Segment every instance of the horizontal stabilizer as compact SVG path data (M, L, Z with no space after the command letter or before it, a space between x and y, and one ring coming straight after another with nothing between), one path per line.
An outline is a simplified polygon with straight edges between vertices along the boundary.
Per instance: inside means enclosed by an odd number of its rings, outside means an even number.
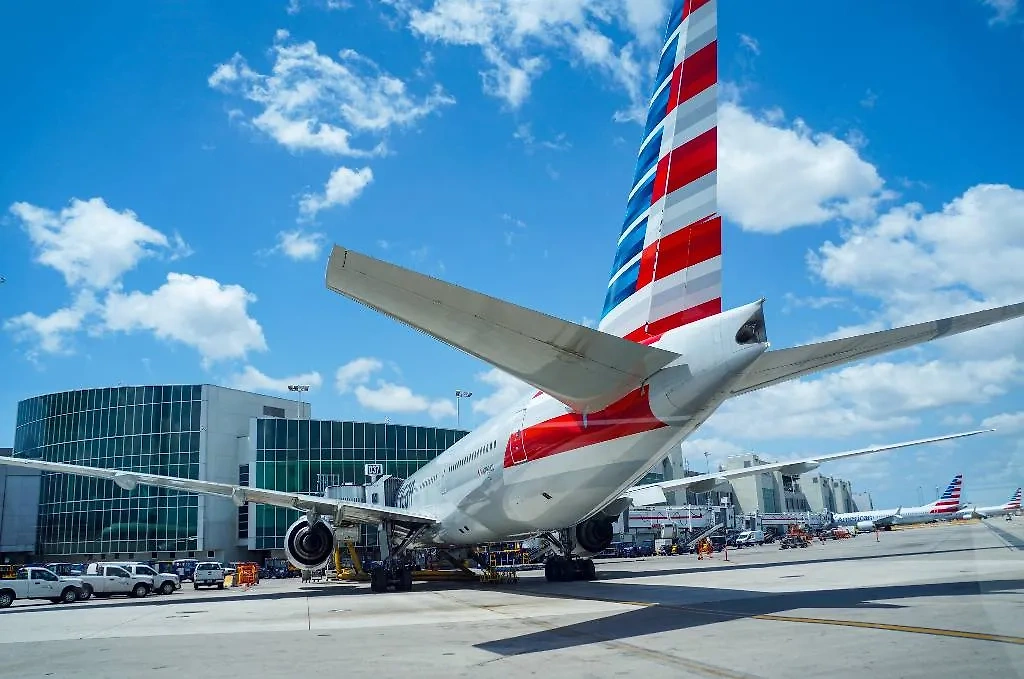
M225 497L232 500L238 506L251 502L315 513L331 517L334 524L355 523L373 525L384 519L424 525L436 523L436 518L429 515L398 508L351 501L207 481L150 474L119 469L101 468L31 459L0 456L0 464L110 480L126 491L132 491L140 484L175 489L186 492Z
M846 338L763 353L734 385L731 394L736 395L752 391L848 363L1020 317L1024 315L1024 302L923 323Z
M992 428L952 434L898 443L872 446L866 448L799 459L745 467L692 476L633 487L627 490L623 495L634 500L634 504L641 505L649 503L657 494L654 489L665 491L688 489L698 492L708 492L720 483L765 472L779 472L789 475L797 475L817 469L822 463L852 457L966 437L993 431Z
M526 382L580 412L592 412L609 405L641 385L645 379L678 357L675 353L640 344L487 296L335 245L328 264L326 282L328 288L402 322L482 360Z

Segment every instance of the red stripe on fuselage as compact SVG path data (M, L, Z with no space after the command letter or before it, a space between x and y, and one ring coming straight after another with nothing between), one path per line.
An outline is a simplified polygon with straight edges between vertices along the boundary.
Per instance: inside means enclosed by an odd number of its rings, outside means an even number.
M632 392L615 403L599 411L588 414L585 427L582 415L575 413L568 413L528 427L522 432L526 461L532 461L588 446L607 442L630 435L651 431L668 425L656 418L650 407L647 387ZM507 444L504 459L504 467L514 466L512 454L513 446L518 444L515 432Z
M678 312L661 319L656 320L625 335L624 338L632 341L646 344L647 339L653 337L652 341L656 341L663 333L688 324L721 313L721 298L717 298L704 303Z
M659 160L652 195L652 204L667 195L716 170L717 162L717 126L686 142Z

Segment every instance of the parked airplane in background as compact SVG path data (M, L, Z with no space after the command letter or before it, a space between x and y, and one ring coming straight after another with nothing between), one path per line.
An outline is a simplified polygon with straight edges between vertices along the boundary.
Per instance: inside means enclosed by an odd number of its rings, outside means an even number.
M1001 505L981 507L973 506L958 513L958 518L990 518L1007 515L1019 512L1021 510L1022 488L1018 487L1011 497L1009 501Z
M109 479L128 491L141 483L227 497L239 505L251 501L304 511L286 532L285 551L293 565L318 569L330 559L341 528L363 523L382 525L384 561L371 570L371 589L411 589L408 549L421 546L457 548L542 534L561 552L545 564L548 580L594 577L593 555L611 544L614 518L628 506L665 503L665 490L710 490L721 481L775 470L794 475L813 470L826 461L981 433L971 432L719 472L633 487L648 470L697 429L727 399L831 368L1024 315L1024 303L827 342L769 351L762 300L722 312L722 221L717 212L717 9L715 0L674 0L648 115L598 329L577 325L335 246L326 271L327 288L434 337L532 385L537 392L480 426L403 482L393 501L359 502L221 483L36 460L0 458L0 463Z
M869 511L865 512L841 513L831 515L833 525L846 526L855 526L858 531L872 531L878 529L890 529L895 525L930 522L936 520L956 518L958 511L961 507L960 499L962 490L963 474L957 474L947 487L939 499L923 506Z

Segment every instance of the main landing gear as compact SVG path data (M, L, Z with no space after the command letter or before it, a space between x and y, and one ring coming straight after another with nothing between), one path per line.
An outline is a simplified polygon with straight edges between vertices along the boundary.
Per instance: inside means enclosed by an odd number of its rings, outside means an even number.
M406 556L406 548L422 528L410 528L386 521L381 524L382 535L381 546L383 560L371 565L369 569L371 592L382 593L391 588L398 592L409 592L413 589L412 564Z
M545 562L545 577L548 582L560 582L578 580L594 580L596 576L596 569L593 560L589 558L576 558L560 556L552 556Z
M571 550L572 531L566 529L559 538L550 533L544 534L541 537L550 543L557 553L549 557L545 563L545 577L548 582L564 582L578 580L596 580L596 568L592 559L575 556Z
M382 593L387 591L389 587L393 587L395 591L402 592L411 591L413 586L412 566L397 559L388 558L382 562L374 564L370 571L370 588L373 593Z

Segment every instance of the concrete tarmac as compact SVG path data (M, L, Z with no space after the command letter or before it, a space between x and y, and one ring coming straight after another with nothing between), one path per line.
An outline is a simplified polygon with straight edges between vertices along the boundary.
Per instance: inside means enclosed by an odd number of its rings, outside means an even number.
M69 606L23 601L0 613L0 677L232 678L317 676L434 677L726 677L1024 677L1024 519L938 526L871 534L783 552L776 544L730 552L705 562L689 556L599 562L596 582L546 583L541 573L523 573L518 584L495 586L460 583L417 583L414 593L371 594L365 584L302 584L296 580L266 581L248 590L193 591L190 586L168 597L94 600Z

